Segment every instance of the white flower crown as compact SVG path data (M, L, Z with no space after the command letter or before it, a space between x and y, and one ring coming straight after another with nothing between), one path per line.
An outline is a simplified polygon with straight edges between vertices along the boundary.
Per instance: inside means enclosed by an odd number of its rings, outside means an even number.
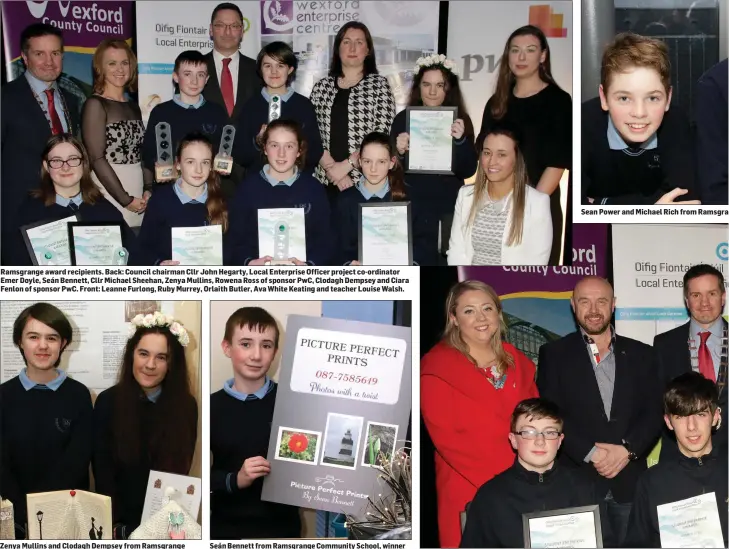
M171 316L155 311L154 313L145 315L141 314L136 315L130 323L129 338L133 336L139 328L168 327L170 331L178 340L181 345L185 348L189 343L189 335L185 328Z
M423 56L417 59L416 64L414 69L414 73L417 74L423 69L441 67L458 76L458 70L455 61L446 58L446 56L442 54L432 54L427 56Z

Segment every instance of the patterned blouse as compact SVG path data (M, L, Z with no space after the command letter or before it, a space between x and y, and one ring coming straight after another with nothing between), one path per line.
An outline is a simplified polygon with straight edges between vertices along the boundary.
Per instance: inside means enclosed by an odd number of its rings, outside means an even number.
M392 90L385 75L371 74L362 79L357 85L350 88L349 111L348 143L350 154L358 149L365 136L374 131L389 133L392 122L395 116L395 103ZM315 84L309 97L315 109L324 150L330 150L331 118L331 112L333 103L338 90L335 77L327 76ZM321 166L317 165L314 176L325 185L329 183ZM356 170L352 170L350 176L353 181L357 181L361 174Z
M488 265L495 266L503 264L501 254L503 237L509 215L511 203L509 195L497 201L491 201L487 196L483 207L478 211L474 220L471 239L474 252L472 265Z

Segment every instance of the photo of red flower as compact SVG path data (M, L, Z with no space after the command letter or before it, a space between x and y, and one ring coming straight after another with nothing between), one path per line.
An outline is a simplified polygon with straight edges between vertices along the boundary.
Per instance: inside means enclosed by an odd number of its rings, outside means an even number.
M289 440L288 446L289 450L295 453L300 453L306 450L308 446L308 440L306 436L300 433L293 434Z
M319 441L321 436L321 432L309 431L304 429L290 428L281 426L279 429L275 459L315 465L317 461L319 450Z

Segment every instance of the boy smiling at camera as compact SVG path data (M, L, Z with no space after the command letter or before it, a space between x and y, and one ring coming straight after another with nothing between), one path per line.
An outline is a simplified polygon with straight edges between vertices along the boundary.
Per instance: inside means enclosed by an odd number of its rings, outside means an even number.
M628 532L625 542L625 547L661 547L657 510L657 506L714 492L724 541L722 548L727 546L727 518L726 505L728 492L727 455L712 444L712 430L720 427L717 386L698 372L688 372L675 378L668 384L663 397L665 423L675 434L680 455L678 459L663 460L643 473L637 484L634 502L629 521Z
M278 385L267 376L279 346L279 330L275 320L265 309L258 307L243 307L233 313L226 322L225 335L221 344L223 352L231 361L234 377L226 381L223 388L212 395L210 401L210 446L213 460L211 475L211 539L299 538L301 534L301 523L297 507L261 501L263 478L271 473L271 464L266 458Z
M552 510L596 504L597 498L591 484L575 470L561 466L554 460L565 436L562 432L563 422L558 407L550 401L540 398L533 398L520 401L512 414L509 439L518 456L511 467L481 486L468 508L466 524L460 547L524 547L522 517L524 513Z
M671 70L667 47L661 40L623 32L603 52L599 96L582 104L582 204L622 204L631 205L672 203L679 200L686 204L698 204L694 199L695 161L688 119L678 106L672 104Z

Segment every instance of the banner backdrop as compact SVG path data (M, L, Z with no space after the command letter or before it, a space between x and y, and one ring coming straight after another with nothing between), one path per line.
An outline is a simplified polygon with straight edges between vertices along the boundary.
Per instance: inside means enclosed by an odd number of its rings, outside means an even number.
M299 62L296 81L293 86L301 94L308 96L315 82L327 75L334 37L344 23L355 20L366 23L373 36L379 73L387 76L393 89L399 110L404 108L409 92L415 61L425 52L437 51L439 2L381 2L349 0L305 1L262 1L236 1L244 15L245 33L241 48L243 54L255 60L262 46L274 41L285 41L296 52ZM215 4L208 2L186 2L185 9L171 10L168 1L147 1L137 3L137 21L140 105L145 123L152 106L172 98L173 89L171 75L176 56L186 49L196 49L205 53L212 50L209 29L210 17Z
M87 1L46 1L40 2L27 1L19 2L2 2L2 18L5 54L5 68L8 81L12 80L26 72L20 54L20 36L24 28L31 24L40 22L50 24L62 30L65 42L62 74L59 81L61 88L78 98L80 105L92 94L92 57L99 43L106 38L119 38L125 40L131 40L133 28L132 19L132 1L93 2Z
M711 264L727 276L727 225L613 225L613 255L615 268L614 283L617 300L616 309L616 330L621 334L652 345L654 336L685 323L689 320L683 297L683 275L692 265L703 263ZM725 308L725 317L729 312L729 308Z
M572 94L572 1L520 1L488 0L479 2L465 1L449 1L447 56L459 63L462 90L468 111L473 121L476 134L480 131L483 110L495 87L501 57L508 37L517 28L530 24L538 27L546 34L551 54L551 68L554 79L568 93Z
M577 330L571 309L570 300L574 286L584 276L592 275L606 277L607 225L599 224L582 224L573 236L573 257L571 266L548 267L544 266L484 267L459 267L459 280L478 279L492 286L501 298L508 330L507 340L524 353L536 364L538 360L538 350L541 345Z

